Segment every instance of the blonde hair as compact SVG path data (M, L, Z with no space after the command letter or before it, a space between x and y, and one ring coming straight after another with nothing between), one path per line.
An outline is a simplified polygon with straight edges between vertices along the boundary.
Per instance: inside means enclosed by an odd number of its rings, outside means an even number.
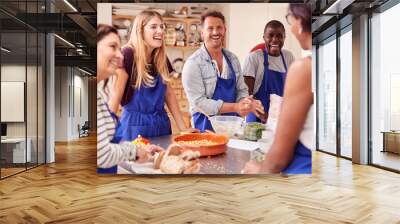
M154 77L150 76L149 65L147 62L146 52L148 48L147 44L144 40L144 27L152 18L157 17L162 21L163 21L162 17L158 12L149 10L144 10L138 15L136 17L133 23L131 31L130 38L127 45L133 49L134 49L134 53L133 62L135 66L132 66L132 68L136 68L137 74L136 81L133 87L137 89L143 84L146 86L153 86ZM167 64L167 57L164 42L163 40L162 46L153 50L151 54L152 62L155 66L156 71L160 74L164 82L170 82L170 77L169 72Z

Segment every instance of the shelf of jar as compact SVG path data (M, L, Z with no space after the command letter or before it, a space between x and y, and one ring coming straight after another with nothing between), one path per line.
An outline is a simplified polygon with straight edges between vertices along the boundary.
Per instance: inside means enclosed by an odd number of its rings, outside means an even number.
M182 49L197 50L200 46L201 45L197 46L170 46L166 45L166 48L177 49Z
M170 17L164 17L163 15L163 19L166 21L175 21L179 22L183 21L191 23L191 22L198 23L200 20L200 18L193 18L185 17L187 18ZM135 16L121 15L112 15L112 19L114 20L123 19L134 20Z

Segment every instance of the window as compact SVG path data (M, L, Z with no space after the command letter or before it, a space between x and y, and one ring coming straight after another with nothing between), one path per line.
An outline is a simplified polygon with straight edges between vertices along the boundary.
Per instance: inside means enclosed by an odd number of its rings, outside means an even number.
M371 95L370 103L371 105L371 119L372 161L373 164L393 169L400 170L400 134L392 131L400 131L400 70L398 56L400 49L398 42L400 34L395 27L398 27L398 21L400 21L400 6L399 4L379 14L375 14L371 19Z
M318 109L317 108L318 116L318 149L324 151L332 153L336 153L336 40L334 35L324 43L320 44L318 50L318 73L317 82L318 87L317 91Z
M352 158L352 33L351 26L350 26L343 30L342 34L339 39L340 51L339 49L340 55L340 107L340 155L345 157Z
M7 14L0 12L0 17L3 17L0 32L0 44L1 48L0 67L1 94L0 103L0 110L2 115L1 122L3 128L2 133L2 138L0 146L0 178L4 178L11 175L18 173L45 163L45 70L44 68L46 56L45 47L45 34ZM31 2L21 1L2 1L1 7L8 6L18 11L19 16L23 16L27 13L32 13L41 12L41 6L45 4L44 0ZM11 96L11 94L14 98L4 96Z

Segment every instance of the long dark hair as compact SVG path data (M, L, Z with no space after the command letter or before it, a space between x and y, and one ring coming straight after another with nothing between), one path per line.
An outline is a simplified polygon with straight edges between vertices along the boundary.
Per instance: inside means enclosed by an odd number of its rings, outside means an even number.
M112 26L104 24L98 24L97 27L97 43L103 39L103 38L112 33L116 34L118 37L118 32L116 28ZM108 83L108 78L104 80L104 85L105 87Z
M289 9L291 13L292 13L294 17L301 20L301 24L304 32L311 32L311 16L312 18L311 8L309 4L297 3L292 3L290 4L289 5Z
M114 34L118 35L118 32L116 28L112 26L104 24L98 24L97 27L97 43L103 39L106 36L111 33L116 33Z

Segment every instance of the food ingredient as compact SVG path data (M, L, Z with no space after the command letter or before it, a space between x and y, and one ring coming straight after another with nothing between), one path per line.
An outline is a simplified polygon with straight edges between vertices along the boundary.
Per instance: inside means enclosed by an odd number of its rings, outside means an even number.
M249 140L257 140L261 138L262 136L262 131L265 130L265 125L261 123L257 122L249 122L251 123L247 123L244 132L244 137Z
M138 136L134 141L133 139L132 144L144 146L144 145L148 145L150 144L150 140L149 140L145 138L140 135L138 135Z
M183 141L179 141L176 143L183 145L188 145L201 146L199 145L203 146L207 146L216 145L219 143L215 142L214 142L210 140L205 139L201 139L201 140Z

